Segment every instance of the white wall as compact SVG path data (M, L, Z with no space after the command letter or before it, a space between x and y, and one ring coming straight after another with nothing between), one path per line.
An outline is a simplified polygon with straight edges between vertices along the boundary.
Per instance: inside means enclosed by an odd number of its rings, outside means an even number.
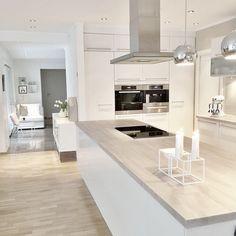
M0 48L0 92L0 153L2 152L6 152L9 146L9 142L8 125L8 121L7 102L7 93L5 92L3 92L2 85L2 75L5 71L4 65L6 64L12 68L12 61L10 57L6 51L2 48Z
M38 103L42 104L41 80L41 75L40 70L43 69L65 69L65 60L61 59L42 59L38 60L14 60L14 69L16 93L16 103ZM38 92L24 95L22 95L18 93L19 77L26 77L26 81L29 82L29 81L34 82L38 85Z

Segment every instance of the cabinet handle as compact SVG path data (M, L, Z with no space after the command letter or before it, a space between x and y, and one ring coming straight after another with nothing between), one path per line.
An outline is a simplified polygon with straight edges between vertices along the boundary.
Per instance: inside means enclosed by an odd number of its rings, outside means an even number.
M200 122L203 122L211 124L217 125L217 122L207 120L199 119Z
M112 104L98 104L98 106L112 106Z
M91 48L87 48L87 50L91 50L104 51L110 51L113 49L109 48L95 48L89 47Z
M139 78L116 78L116 81L131 81L136 80L137 81L141 79Z
M172 101L173 104L178 103L184 103L184 101Z

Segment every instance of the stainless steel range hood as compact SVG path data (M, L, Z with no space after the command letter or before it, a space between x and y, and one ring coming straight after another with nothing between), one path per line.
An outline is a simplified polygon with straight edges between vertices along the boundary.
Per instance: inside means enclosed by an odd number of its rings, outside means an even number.
M130 0L130 47L131 53L111 60L111 64L154 64L172 60L173 58L173 53L160 51L160 0Z

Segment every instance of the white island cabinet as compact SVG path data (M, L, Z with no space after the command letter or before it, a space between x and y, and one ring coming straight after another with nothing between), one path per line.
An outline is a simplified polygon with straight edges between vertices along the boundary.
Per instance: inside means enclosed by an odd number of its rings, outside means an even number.
M233 170L236 165L234 155L227 152L219 152L217 148L213 149L206 145L201 144L201 149L205 155L208 171L205 183L188 186L183 186L178 184L158 173L157 159L158 155L158 149L174 144L174 138L137 140L133 140L113 128L118 126L137 125L141 123L139 121L123 120L116 120L112 121L96 121L78 122L79 146L77 157L79 170L94 200L109 228L113 236L214 236L235 236L236 212L235 195L232 190L236 187L234 181L235 173ZM185 140L185 147L190 149L191 145L189 140ZM223 165L228 158L231 162L231 165ZM220 175L221 181L215 182ZM224 180L230 181L225 185Z

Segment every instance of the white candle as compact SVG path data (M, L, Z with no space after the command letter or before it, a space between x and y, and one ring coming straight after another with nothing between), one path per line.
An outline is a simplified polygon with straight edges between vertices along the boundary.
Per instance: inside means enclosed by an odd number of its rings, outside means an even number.
M184 134L182 130L182 129L179 131L177 131L176 136L176 144L175 151L175 155L177 159L181 159L181 158L183 155L183 144Z
M193 134L192 139L192 159L196 159L199 158L199 140L200 136L199 131L195 131Z

